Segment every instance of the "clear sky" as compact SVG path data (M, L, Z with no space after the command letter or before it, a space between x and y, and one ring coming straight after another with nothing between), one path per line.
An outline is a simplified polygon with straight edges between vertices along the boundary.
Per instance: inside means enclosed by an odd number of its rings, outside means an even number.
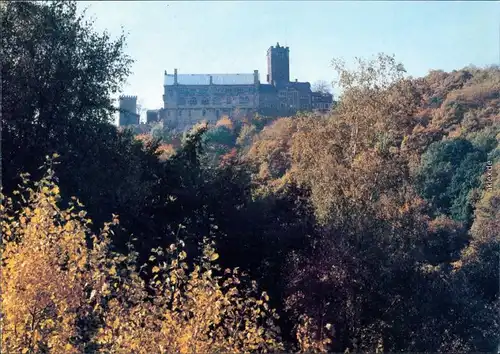
M96 30L106 29L113 35L118 35L122 25L128 33L127 51L135 61L132 67L133 72L123 90L124 94L136 95L146 109L162 108L163 80L164 69L171 73L175 67L182 73L249 73L259 69L261 82L265 81L267 48L278 43L290 47L290 78L313 83L319 80L332 81L331 60L336 57L344 58L348 63L355 57L368 58L379 52L394 54L412 76L424 76L430 69L454 70L472 64L481 66L500 63L500 2L458 1L435 2L431 1L373 1L201 1L170 2L152 1L79 2L79 8L88 7L88 13L96 18Z

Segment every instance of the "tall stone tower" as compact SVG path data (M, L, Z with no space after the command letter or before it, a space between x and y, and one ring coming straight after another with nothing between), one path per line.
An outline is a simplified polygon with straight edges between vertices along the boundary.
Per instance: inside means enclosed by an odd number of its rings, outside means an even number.
M267 52L267 63L268 67L267 82L272 85L279 86L286 84L290 81L289 52L289 47L282 47L277 43L276 47L271 46Z
M139 114L137 114L137 96L119 96L119 107L120 111L119 116L119 126L135 125L139 124Z

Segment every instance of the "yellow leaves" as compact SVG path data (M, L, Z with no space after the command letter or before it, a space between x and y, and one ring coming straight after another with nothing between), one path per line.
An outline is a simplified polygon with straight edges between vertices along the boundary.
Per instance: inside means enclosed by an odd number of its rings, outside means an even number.
M214 253L210 256L210 260L213 261L217 260L219 257L220 256L216 253Z
M74 348L71 344L70 345L69 343L65 345L65 350L68 352L72 351Z
M111 326L114 329L116 329L120 327L120 322L118 318L116 318L113 322Z
M216 122L216 127L222 126L227 128L231 130L233 129L233 124L229 117L225 116L224 116Z
M173 283L176 283L178 278L177 277L175 273L172 273L170 277L170 281Z
M183 252L180 252L179 257L180 260L184 260L187 256L186 252L185 251L181 251Z
M78 215L71 214L71 210L61 210L49 201L49 195L60 193L58 188L46 182L36 195L40 202L27 204L22 212L11 220L2 221L2 229L15 237L23 235L16 243L7 239L4 246L1 283L5 333L18 334L2 337L2 351L18 353L29 347L28 338L36 338L32 352L40 352L46 348L55 353L76 353L85 343L78 342L81 329L76 326L78 318L90 315L98 319L99 326L87 334L94 336L95 342L103 346L103 351L114 353L217 352L254 351L258 348L267 351L281 348L274 327L259 327L258 323L264 315L261 302L245 300L253 290L239 292L236 288L223 287L224 278L220 277L211 263L219 258L212 245L206 242L203 261L196 265L182 261L188 258L182 244L172 245L167 252L173 259L168 265L164 262L151 268L156 277L149 283L156 291L152 301L132 259L128 256L110 253L106 225L103 233L99 235L87 235L85 212L81 211ZM30 327L33 313L44 314L35 327ZM237 274L230 271L224 277L230 278L234 284L238 284ZM168 268L169 283L164 281L161 270ZM86 248L87 236L93 241L92 249ZM237 325L241 320L249 331L245 332ZM234 337L229 337L224 333L237 333ZM128 269L122 275L117 269ZM49 307L52 311L40 311ZM164 255L163 249L157 256ZM153 254L150 261L157 259Z

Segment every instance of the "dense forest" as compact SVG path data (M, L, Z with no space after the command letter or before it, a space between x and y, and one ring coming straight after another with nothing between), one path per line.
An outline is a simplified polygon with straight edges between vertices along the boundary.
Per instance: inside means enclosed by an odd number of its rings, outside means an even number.
M126 38L96 32L92 23L78 14L75 1L33 2L6 2L1 4L1 110L2 199L1 353L89 353L358 352L496 352L499 344L500 166L500 67L468 67L448 73L436 70L421 78L410 78L394 57L383 54L359 61L354 70L334 59L331 71L342 94L329 114L304 113L278 119L256 116L250 119L223 118L215 125L200 124L185 134L157 125L147 135L117 129L112 123L116 108L111 97L117 94L130 73L131 58L125 54Z

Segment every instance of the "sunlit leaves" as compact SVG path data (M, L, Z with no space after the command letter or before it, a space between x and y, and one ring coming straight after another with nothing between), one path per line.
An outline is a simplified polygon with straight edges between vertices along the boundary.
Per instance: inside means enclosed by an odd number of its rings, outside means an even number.
M19 212L14 212L9 203L1 221L4 247L2 255L3 323L2 352L38 352L48 347L52 352L79 353L92 346L94 352L135 353L163 353L279 351L283 349L274 320L277 316L267 303L270 298L264 293L258 297L256 281L247 287L241 282L236 269L223 277L218 275L219 267L214 263L219 257L211 242L204 241L203 256L199 264L186 264L187 255L181 243L154 249L149 260L155 264L152 269L154 276L147 286L138 274L137 254L131 247L127 256L112 252L109 247L109 235L119 219L113 214L114 223L105 224L100 235L93 235L87 227L86 213L82 210L61 210L56 203L58 188L50 174L31 188L29 182L21 193L28 192L29 198ZM94 240L91 249L87 249L86 238ZM145 291L148 287L153 297ZM159 256L167 260L159 262Z

